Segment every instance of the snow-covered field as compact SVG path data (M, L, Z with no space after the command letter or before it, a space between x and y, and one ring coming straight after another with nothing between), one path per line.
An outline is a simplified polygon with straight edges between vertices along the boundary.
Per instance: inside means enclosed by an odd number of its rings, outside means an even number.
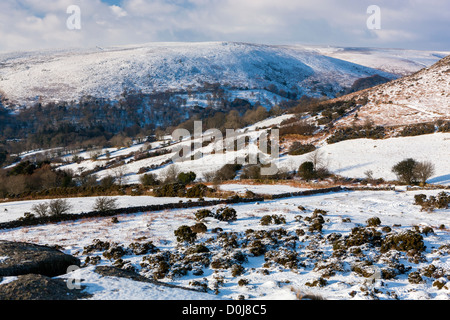
M428 182L433 184L450 185L450 133L436 133L436 134L407 137L390 138L382 140L360 139L343 141L335 144L327 145L322 146L318 151L321 155L321 162L330 170L335 173L345 177L358 178L366 178L365 171L372 171L374 179L382 178L389 181L396 180L396 176L392 171L392 167L397 163L408 158L412 158L418 161L429 161L435 165L435 174ZM305 161L311 156L307 154L299 156L291 156L287 155L280 158L279 167L295 170Z
M93 294L92 299L147 299L151 300L162 299L193 300L236 299L242 296L246 299L289 300L296 299L296 293L318 295L329 300L366 299L386 299L417 300L427 299L448 300L450 296L450 263L448 247L450 243L450 218L448 209L442 209L429 213L420 211L420 207L414 204L414 195L421 193L436 195L440 190L430 191L369 191L343 192L232 205L237 213L237 220L230 223L207 217L203 222L207 227L207 233L197 234L196 245L203 244L209 252L195 255L208 259L196 262L185 250L195 246L177 242L174 231L182 225L193 226L196 222L193 216L197 209L181 209L118 216L118 223L112 223L110 218L98 218L0 231L0 239L62 246L65 252L75 255L84 261L87 256L100 256L100 265L112 265L113 261L104 258L101 251L83 253L86 246L93 244L94 239L118 244L126 248L133 242L152 242L161 252L136 255L129 252L122 258L126 266L131 267L143 275L150 277L160 269L150 263L151 258L168 259L169 269L161 281L189 288L195 288L204 284L206 292L200 293L156 286L124 279L101 277L93 271L95 266L89 266L62 277L82 280L87 292ZM391 250L386 253L368 243L350 248L345 255L339 255L333 248L333 240L338 233L343 237L351 234L354 227L367 226L367 219L377 216L382 221L380 226L374 227L383 237L417 227L422 231L424 227L431 227L433 232L421 233L426 248L420 261L412 261L406 252ZM375 276L367 278L357 272L357 265L380 270L403 270L392 278ZM322 232L310 231L307 217L312 217L315 209L325 210ZM285 217L285 222L277 225L261 225L261 218L266 215L280 215ZM265 245L266 255L255 256L249 251L260 234L260 241ZM408 277L414 271L422 275L423 283L415 284L409 282ZM445 275L438 276L425 273L430 264ZM440 289L432 285L437 279L446 285ZM183 270L183 264L188 264L189 256L192 269ZM310 285L317 279L322 279L321 286ZM127 198L128 204L134 205L137 198ZM213 228L222 228L224 232L214 233ZM386 226L393 229L389 232L381 229ZM293 261L291 265L284 262L283 258ZM307 211L301 211L298 206L303 206ZM12 280L7 277L1 280L5 282ZM272 190L278 190L278 186L271 186ZM216 210L218 206L209 209Z
M0 223L15 220L24 216L24 212L32 212L33 206L44 203L48 203L53 200L47 199L45 200L33 200L10 202L0 202ZM181 200L186 202L186 199L173 197L167 198L161 197L161 198L149 196L141 196L137 197L133 196L115 196L110 198L116 199L117 208L122 208L155 205L170 203L177 203ZM85 197L81 198L66 198L71 208L70 213L75 214L79 214L94 211L94 208L96 197Z
M245 194L246 191L250 191L259 194L278 194L296 192L307 190L309 188L302 188L279 184L275 186L276 185L254 184L255 185L249 184L245 184L233 183L231 184L223 184L219 186L219 189L225 191L231 191L242 194Z

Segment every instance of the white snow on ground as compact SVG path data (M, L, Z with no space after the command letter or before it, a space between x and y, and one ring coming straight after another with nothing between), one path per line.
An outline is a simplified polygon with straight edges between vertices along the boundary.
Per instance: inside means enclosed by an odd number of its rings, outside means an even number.
M390 226L395 232L411 229L413 225L433 227L434 233L423 234L426 250L424 254L428 262L410 263L405 256L398 261L411 269L411 273L432 264L450 271L450 256L436 251L440 246L450 244L450 215L443 209L428 213L420 211L420 207L414 205L414 194L436 195L440 190L428 191L372 191L342 192L311 196L273 200L257 203L231 205L237 212L238 220L230 223L210 218L204 220L209 232L198 235L197 243L202 243L209 248L213 256L223 256L227 251L222 248L216 234L210 231L218 226L225 232L234 232L243 237L246 230L273 230L283 228L291 234L306 225L304 220L297 221L296 216L309 217L316 208L327 210L322 237L318 237L307 232L304 236L300 236L294 247L303 265L296 270L274 265L264 267L265 260L263 256L257 257L248 256L248 261L243 263L244 273L239 276L232 276L230 270L214 270L209 267L203 267L204 275L196 276L190 271L184 276L162 279L162 281L180 286L193 288L190 284L193 280L208 283L209 293L200 294L153 286L148 284L113 278L102 278L94 273L92 267L84 268L64 277L81 278L88 291L94 295L91 299L177 299L205 300L214 299L237 299L240 294L249 299L295 299L295 292L315 294L327 299L352 299L350 293L354 292L354 299L372 299L360 289L365 287L381 299L391 299L395 294L400 300L417 299L429 299L448 300L450 296L448 279L439 278L447 283L447 287L440 290L432 286L433 279L428 279L425 283L417 285L408 282L408 273L398 275L393 279L377 279L373 285L368 285L365 278L349 270L349 264L356 261L348 258L343 261L345 269L327 279L327 285L323 287L309 287L306 283L317 279L321 273L315 269L311 255L319 249L327 260L333 253L332 245L324 240L329 235L336 232L348 235L355 226L366 225L367 219L376 216L380 218L383 226ZM0 239L62 246L65 252L78 256L83 261L86 256L83 252L84 247L93 243L94 239L118 243L126 247L134 241L150 241L161 250L177 251L184 247L177 244L174 232L179 226L195 224L194 213L197 209L193 208L117 216L120 223L112 223L110 218L99 218L6 230L0 230ZM265 226L260 225L260 219L267 214L284 215L287 224ZM121 258L130 263L145 275L150 275L140 267L143 256L127 255ZM214 294L213 285L219 277L223 277L223 284L218 287L218 295ZM376 262L376 253L369 247L363 251ZM111 265L112 261L102 257L99 265ZM247 279L249 284L242 286L238 285L239 279ZM299 211L299 205L305 206L307 212ZM247 249L241 246L238 250L248 254ZM445 229L439 229L439 225L445 225ZM384 267L378 261L376 267ZM350 222L342 221L349 218ZM277 191L277 186L271 187Z
M124 278L110 277L103 277L94 272L95 267L91 267L83 268L61 277L62 278L83 279L82 285L87 287L84 292L94 295L94 300L166 300L217 300L218 298L210 294L160 286L150 283L139 282Z
M397 163L408 158L412 158L418 161L429 161L435 165L435 175L427 182L431 183L445 185L450 185L450 133L436 133L436 134L407 137L392 138L381 140L363 139L349 140L321 147L318 152L322 155L323 164L331 171L344 177L361 178L365 178L365 172L371 170L375 179L382 178L386 180L396 180L396 176L392 171L392 167ZM280 158L279 166L282 168L297 169L303 162L308 161L309 154L298 156L291 156L287 155Z
M24 212L32 212L32 206L43 203L49 203L52 199L47 199L45 200L34 200L10 202L0 202L0 222L5 222L15 220L24 216ZM117 199L116 203L118 208L121 208L153 205L169 203L177 203L181 200L186 202L186 198L161 198L149 196L141 196L137 197L133 196L115 196L110 198ZM67 198L68 203L72 206L70 213L75 214L79 214L94 211L93 208L97 197L85 197L81 198Z
M276 187L273 185L263 185L239 184L223 184L219 186L219 189L225 191L231 191L239 193L244 193L247 191L251 191L258 194L277 194L295 192L303 191L305 190L310 190L306 188L300 188L287 185L276 185Z

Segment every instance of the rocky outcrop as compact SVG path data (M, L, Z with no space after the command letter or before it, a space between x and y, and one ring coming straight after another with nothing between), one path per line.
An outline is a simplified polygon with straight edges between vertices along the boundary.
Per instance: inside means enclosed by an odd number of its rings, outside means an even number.
M66 274L68 267L75 265L79 267L81 263L79 259L50 247L26 243L5 241L0 241L0 277L11 276L17 276L31 274L37 274L49 277L55 277L61 275Z
M18 276L18 279L0 286L0 300L76 300L89 297L90 295L80 290L72 290L67 287L66 280L50 278L42 275L32 274Z

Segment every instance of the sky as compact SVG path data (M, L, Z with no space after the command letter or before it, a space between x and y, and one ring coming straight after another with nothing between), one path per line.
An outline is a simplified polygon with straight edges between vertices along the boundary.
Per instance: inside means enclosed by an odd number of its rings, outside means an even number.
M450 51L450 1L444 0L221 0L1 0L0 5L0 51L22 51L59 48L110 46L157 42L174 42L231 41L270 44L296 44L365 47L396 48ZM369 6L377 5L378 11L368 11ZM74 6L80 11L68 11Z

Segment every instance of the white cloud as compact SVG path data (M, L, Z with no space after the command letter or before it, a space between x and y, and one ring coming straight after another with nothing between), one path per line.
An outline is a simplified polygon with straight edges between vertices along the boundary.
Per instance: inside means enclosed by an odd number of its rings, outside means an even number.
M114 15L119 18L124 17L125 17L129 14L127 12L120 7L116 5L111 5L110 8Z
M364 0L359 1L349 0L317 0L313 1L289 0L122 0L121 6L108 4L99 0L50 0L46 1L34 0L6 0L0 2L0 51L33 49L53 47L111 45L156 41L238 41L272 43L310 43L355 46L387 46L450 50L450 36L447 31L450 24L450 3L446 0L402 0L396 1L378 0L376 5L381 6L382 28L379 32L367 30L366 21L368 17L366 9L374 1ZM66 29L67 7L73 4L80 6L82 13L82 30L72 31Z

